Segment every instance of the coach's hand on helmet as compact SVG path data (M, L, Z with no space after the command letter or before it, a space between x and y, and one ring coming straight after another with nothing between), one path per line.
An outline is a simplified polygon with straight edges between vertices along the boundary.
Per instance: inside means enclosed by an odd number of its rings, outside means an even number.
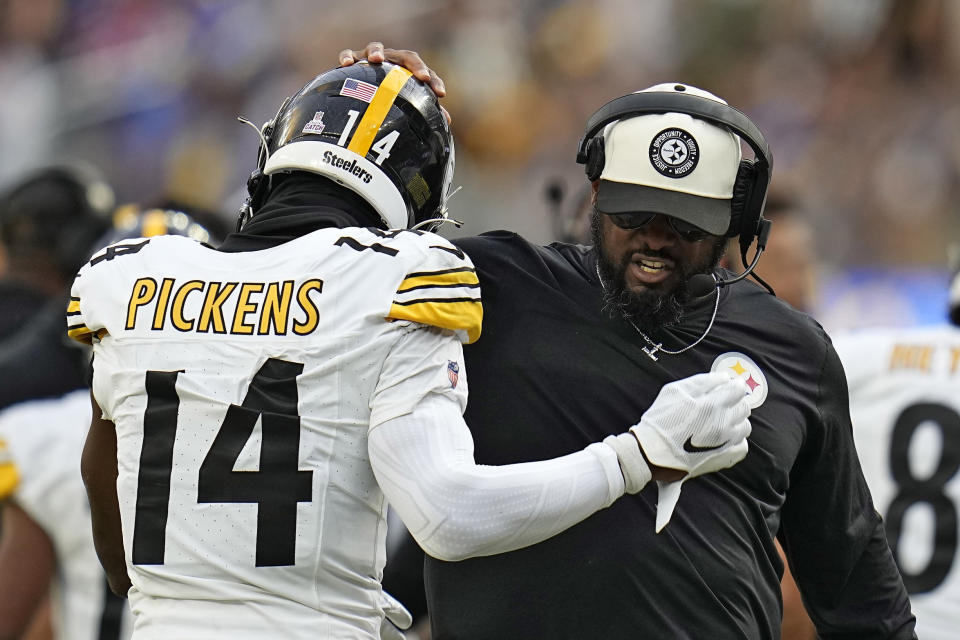
M350 66L359 60L366 60L372 63L390 62L402 66L411 72L414 77L428 85L438 97L442 97L446 94L444 82L433 70L428 67L417 52L409 50L399 50L385 47L381 42L374 41L367 44L363 50L344 49L339 54L339 65L344 66ZM449 123L451 119L450 115L441 105L441 108Z

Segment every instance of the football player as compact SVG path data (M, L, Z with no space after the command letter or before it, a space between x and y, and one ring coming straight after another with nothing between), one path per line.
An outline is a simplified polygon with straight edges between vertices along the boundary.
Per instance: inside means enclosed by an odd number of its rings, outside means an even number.
M56 397L73 390L86 387L83 361L77 348L63 337L62 309L75 273L88 258L96 243L110 228L114 199L113 190L94 167L82 164L65 164L45 167L29 172L0 195L0 241L8 256L9 270L0 281L0 380L0 408L33 398Z
M836 346L847 372L855 439L866 477L878 509L884 518L887 536L917 615L917 634L925 640L945 640L956 637L960 613L960 572L957 561L958 543L958 507L960 500L960 328L960 270L952 278L948 301L951 322L935 326L863 329L836 337Z
M94 550L89 509L80 474L80 454L91 418L89 392L85 386L60 396L51 391L29 401L20 402L0 412L0 512L3 522L0 536L0 637L18 637L38 612L47 594L52 594L52 626L56 639L101 640L129 637L131 624L124 602L110 591ZM88 248L87 254L122 238L177 234L202 242L210 240L208 231L184 212L123 206L112 215L112 227ZM27 344L39 346L32 352L45 354L43 341L62 341L62 306L58 334L34 333ZM77 344L69 347L69 356L81 362L85 359ZM24 361L8 361L1 366L13 370Z
M455 156L449 126L433 92L399 65L359 64L319 74L284 104L262 129L260 154L237 230L216 250L172 236L123 241L94 256L75 281L68 319L70 336L93 344L93 419L81 461L98 553L116 594L129 595L137 638L377 638L383 618L380 579L385 557L385 493L421 545L448 560L515 549L551 536L657 477L693 476L735 464L747 453L748 410L743 383L723 374L703 375L668 385L635 427L559 459L500 467L480 467L472 460L472 439L462 417L468 389L461 346L480 337L483 304L470 257L430 230L444 218ZM684 451L682 444L694 436L699 447Z

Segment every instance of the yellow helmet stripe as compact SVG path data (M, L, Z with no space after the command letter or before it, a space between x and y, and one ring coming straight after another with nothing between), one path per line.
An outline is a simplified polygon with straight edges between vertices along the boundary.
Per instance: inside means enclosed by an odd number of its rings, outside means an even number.
M364 157L368 153L378 131L401 89L412 74L405 68L395 66L386 76L377 89L375 94L359 123L347 149Z

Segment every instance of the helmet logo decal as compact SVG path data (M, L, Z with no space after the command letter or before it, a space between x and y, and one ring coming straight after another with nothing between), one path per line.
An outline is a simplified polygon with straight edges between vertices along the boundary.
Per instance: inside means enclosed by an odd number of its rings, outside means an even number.
M351 78L346 78L340 91L340 95L351 97L370 103L378 89L375 85Z
M649 156L652 166L662 175L672 178L682 178L694 170L699 160L699 146L691 134L679 128L668 128L657 134L652 141L649 148Z
M323 162L352 175L356 176L366 184L370 183L374 176L364 169L362 165L358 163L356 159L348 159L342 158L331 151L327 150L323 154L322 158Z
M317 135L321 134L325 127L323 120L324 111L317 111L313 117L302 129L302 133L307 134L312 134Z
M750 409L755 409L762 405L768 394L768 382L760 367L748 356L739 352L728 352L720 355L715 359L710 369L711 373L719 371L729 372L745 381L748 388L747 396Z

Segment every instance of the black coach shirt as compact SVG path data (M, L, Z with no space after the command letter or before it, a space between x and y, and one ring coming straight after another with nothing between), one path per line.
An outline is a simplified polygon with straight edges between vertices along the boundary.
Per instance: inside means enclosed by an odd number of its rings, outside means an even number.
M470 397L466 413L478 464L503 464L552 458L570 453L636 424L666 382L727 366L743 374L760 404L752 411L748 456L733 468L686 482L672 520L659 535L654 532L657 491L654 483L545 542L509 553L452 563L426 558L425 580L435 640L465 639L779 639L781 620L780 580L782 568L773 540L778 533L821 638L913 638L910 605L861 472L852 437L845 377L828 337L816 322L749 282L721 289L714 327L697 346L677 356L659 352L656 362L642 350L646 343L630 324L601 313L602 296L593 249L569 245L535 246L512 233L498 232L456 241L473 258L482 285L485 315L481 340L465 348ZM688 313L681 326L659 336L665 349L676 351L697 340L709 322L714 303L713 293Z

